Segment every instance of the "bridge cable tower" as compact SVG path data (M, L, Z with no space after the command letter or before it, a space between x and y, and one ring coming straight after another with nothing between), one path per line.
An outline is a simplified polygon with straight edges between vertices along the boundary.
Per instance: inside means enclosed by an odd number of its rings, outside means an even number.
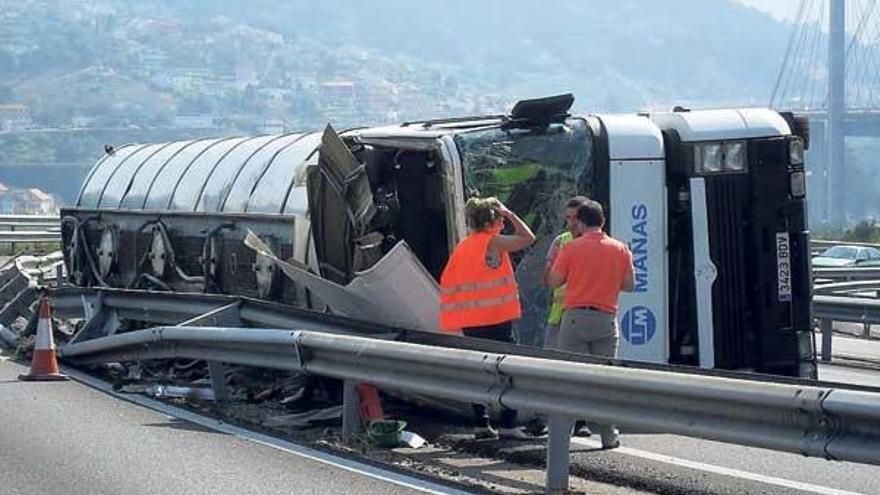
M853 123L867 115L880 110L880 19L878 15L878 0L801 0L795 14L791 33L771 97L771 107L810 115L813 121L811 160L813 177L821 181L822 215L826 221L839 222L845 220L847 188L845 160L845 135L852 135Z

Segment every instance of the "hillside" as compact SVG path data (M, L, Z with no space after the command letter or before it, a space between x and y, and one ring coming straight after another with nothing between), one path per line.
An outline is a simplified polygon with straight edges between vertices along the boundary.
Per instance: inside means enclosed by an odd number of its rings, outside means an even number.
M451 0L441 3L389 0L380 3L342 0L332 2L251 0L164 2L153 0L1 0L0 8L0 69L5 75L0 98L30 104L38 121L60 124L75 116L120 118L147 124L193 114L274 115L308 126L330 118L348 124L490 110L519 98L564 91L575 91L581 110L632 110L677 102L705 106L766 103L788 33L787 26L731 0L580 1L490 0ZM325 84L340 81L354 83L354 101L328 102L350 96Z

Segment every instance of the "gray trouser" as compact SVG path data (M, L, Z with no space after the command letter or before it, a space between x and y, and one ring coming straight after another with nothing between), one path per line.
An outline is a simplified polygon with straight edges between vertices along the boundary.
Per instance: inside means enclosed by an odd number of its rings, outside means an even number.
M558 337L557 348L564 351L607 357L616 357L618 348L619 332L616 315L593 310L580 309L566 309L563 314Z
M556 348L565 351L613 358L617 356L619 337L619 331L616 315L585 308L565 309L562 318ZM616 427L612 425L594 424L595 428L598 429L603 439L616 435Z

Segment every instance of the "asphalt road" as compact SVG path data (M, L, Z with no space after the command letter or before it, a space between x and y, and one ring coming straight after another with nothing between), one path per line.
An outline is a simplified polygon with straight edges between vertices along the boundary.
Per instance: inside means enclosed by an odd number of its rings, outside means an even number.
M36 383L18 381L15 377L27 369L0 356L0 493L7 495L55 494L82 495L234 494L238 495L355 493L362 494L404 494L425 492L308 459L233 435L218 433L109 396L77 382Z
M793 454L653 432L624 431L622 437L623 448L609 451L601 450L597 438L573 439L570 458L572 474L598 482L630 488L640 493L660 493L666 495L727 495L750 494L778 495L811 494L829 495L880 494L880 466L830 461ZM509 460L539 464L545 459L544 441L521 443L506 441L497 447L489 444L469 443L468 450L504 457ZM820 364L820 378L830 381L876 386L880 381L880 371Z
M418 491L304 458L228 434L219 433L128 403L77 383L22 383L14 378L26 368L0 358L0 481L0 493L13 495L42 493L93 494L233 493L238 494L307 493L419 493ZM802 494L843 495L880 493L880 467L805 458L801 456L662 434L624 432L622 449L601 452L595 440L574 440L571 459L573 473L592 480L627 487L639 493L690 494ZM826 380L876 385L880 380L880 372L822 364L819 375ZM506 443L502 448L521 449L514 457L544 459L543 441L530 446Z
M824 381L847 383L878 388L880 388L880 370L865 369L846 366L839 366L832 364L819 364L819 378Z
M837 462L756 448L746 447L673 435L643 433L623 435L623 448L613 451L598 451L599 444L594 440L575 440L572 446L572 463L576 472L607 482L619 482L627 486L654 492L682 494L727 494L754 493L778 495L815 493L825 495L880 494L880 467L846 462ZM880 371L821 364L819 370L820 378L824 380L878 387L880 383Z

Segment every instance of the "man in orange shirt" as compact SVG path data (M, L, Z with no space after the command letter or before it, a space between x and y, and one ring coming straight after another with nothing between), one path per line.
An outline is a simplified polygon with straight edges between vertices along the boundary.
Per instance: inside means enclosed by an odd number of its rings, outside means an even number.
M632 291L634 283L633 276L632 255L625 244L608 236L603 230L605 219L602 204L588 199L577 211L577 229L579 236L564 246L558 255L548 275L547 282L550 287L566 286L563 314L557 344L559 350L609 357L616 357L619 339L619 332L617 320L618 299L621 291ZM620 445L618 429L611 425L599 425L603 448L615 448Z

